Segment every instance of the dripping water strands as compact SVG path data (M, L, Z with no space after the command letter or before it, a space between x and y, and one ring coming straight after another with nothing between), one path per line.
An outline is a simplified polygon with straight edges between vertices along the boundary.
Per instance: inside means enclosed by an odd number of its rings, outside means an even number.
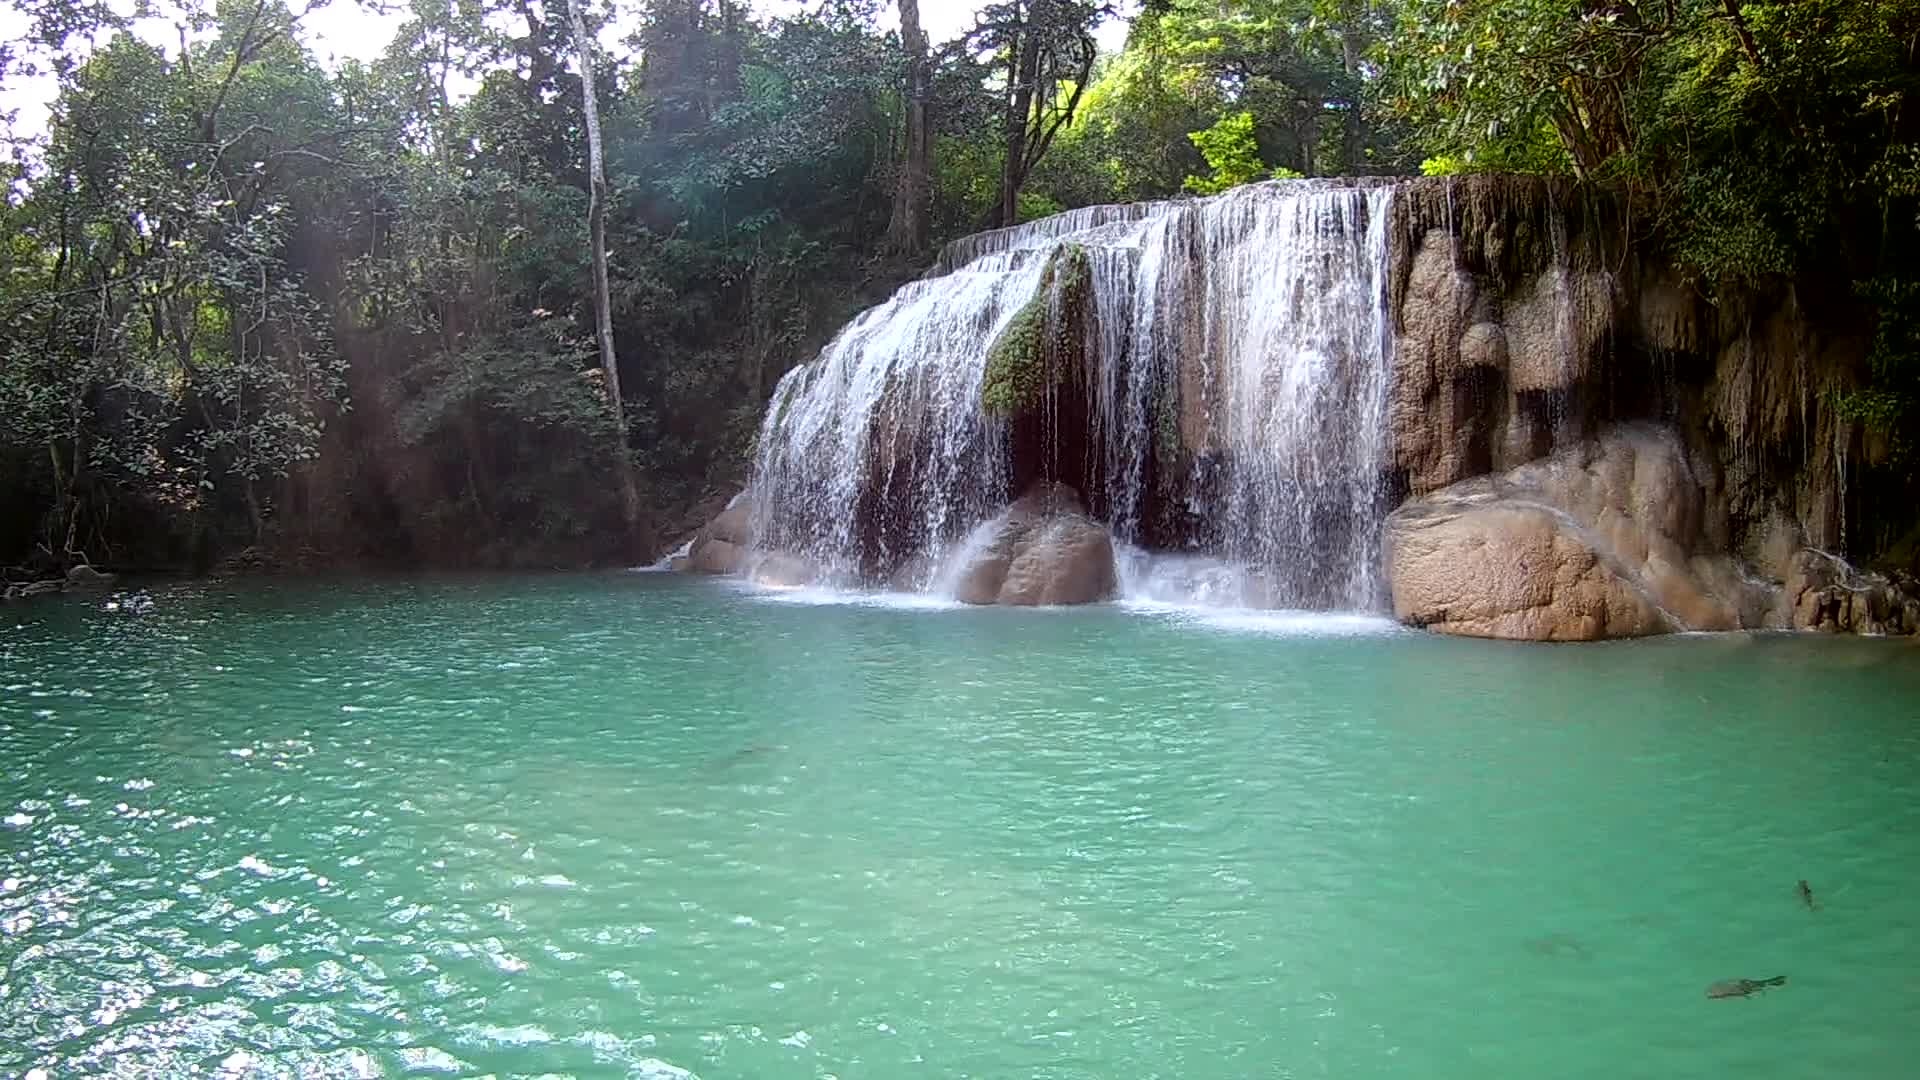
M1073 486L1134 560L1176 557L1227 570L1162 574L1156 587L1177 591L1186 579L1193 602L1368 611L1384 603L1379 568L1391 338L1388 297L1390 183L1293 181L1253 185L1203 200L1088 208L950 244L934 271L856 319L813 361L783 378L762 425L755 471L755 535L762 551L802 557L832 586L935 588L974 532L1035 480ZM1008 333L1029 335L1017 395L988 387L990 355Z
M1548 189L1547 229L1550 246L1549 272L1552 289L1551 307L1556 345L1553 353L1559 368L1554 383L1560 390L1551 398L1550 421L1550 444L1556 447L1566 445L1579 436L1568 429L1575 413L1571 402L1581 349L1580 332L1575 322L1571 276L1569 240L1562 206L1555 191Z

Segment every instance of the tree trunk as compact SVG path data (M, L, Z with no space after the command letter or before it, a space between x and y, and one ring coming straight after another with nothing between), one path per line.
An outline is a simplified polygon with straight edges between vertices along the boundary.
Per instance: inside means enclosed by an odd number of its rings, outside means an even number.
M920 253L927 245L931 166L928 116L929 80L927 39L920 25L917 0L898 0L903 46L907 54L906 125L904 156L888 232L888 247L896 253L910 255Z
M1343 68L1350 99L1342 136L1342 159L1339 172L1353 176L1360 171L1366 137L1362 103L1365 97L1359 63L1367 48L1361 36L1365 32L1355 25L1365 19L1368 5L1361 4L1358 11L1348 11L1346 24L1340 28Z
M1755 68L1761 68L1765 66L1757 48L1757 44L1746 20L1739 0L1723 0L1722 6L1740 44L1743 52Z
M639 496L629 456L628 436L611 324L610 294L605 242L606 188L600 126L598 116L591 43L579 0L567 0L580 70L589 154L589 222L596 330L607 395L618 435L618 471L628 543L635 541L640 517Z
M1002 226L1014 225L1018 219L1018 197L1026 179L1027 159L1027 132L1038 75L1039 59L1039 35L1036 31L1037 12L1030 8L1017 47L1011 50L1009 73L1010 100L1005 119L1005 150L998 223ZM1035 7L1046 0L1036 0Z

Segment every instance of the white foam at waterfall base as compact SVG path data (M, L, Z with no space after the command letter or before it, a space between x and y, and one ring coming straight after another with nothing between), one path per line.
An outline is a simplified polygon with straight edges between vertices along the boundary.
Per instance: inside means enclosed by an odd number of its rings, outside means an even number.
M1343 636L1391 634L1405 629L1384 615L1261 607L1257 600L1263 584L1245 568L1220 557L1178 553L1157 553L1122 544L1115 550L1119 588L1118 607L1214 630L1282 636Z
M1258 584L1245 567L1216 556L1173 553L1154 553L1132 545L1122 544L1116 546L1115 559L1120 602L1140 609L1255 608Z
M676 548L662 555L654 563L629 568L630 572L641 573L662 573L672 571L674 560L690 557L696 538L691 537Z
M927 594L958 603L958 594L962 575L969 565L989 547L1001 530L1009 514L1006 510L972 528L961 541L941 553L933 567L925 590Z
M1253 184L1209 199L1080 210L956 242L942 258L943 273L912 283L850 324L816 358L782 379L761 428L755 472L755 536L769 548L803 556L834 586L867 586L909 560L949 568L972 532L1013 499L1008 426L982 411L981 390L989 346L1036 291L1052 252L1069 243L1086 252L1095 314L1086 344L1096 366L1089 389L1093 447L1106 490L1095 493L1118 543L1142 545L1154 501L1183 500L1203 526L1206 554L1259 579L1259 591L1197 583L1182 603L1370 611L1385 603L1379 568L1390 334L1386 307L1390 185L1310 182ZM1163 476L1150 492L1146 462L1175 453L1192 462L1193 477ZM951 591L951 575L923 574L928 591Z
M725 579L730 586L756 600L768 603L815 607L844 606L916 611L943 611L970 607L948 596L926 592L907 592L895 590L844 588L814 585L786 586L768 584L745 578Z
M1171 613L1178 620L1203 628L1233 633L1258 634L1282 637L1347 637L1392 635L1412 632L1389 617L1361 613L1294 610L1239 610L1192 608Z

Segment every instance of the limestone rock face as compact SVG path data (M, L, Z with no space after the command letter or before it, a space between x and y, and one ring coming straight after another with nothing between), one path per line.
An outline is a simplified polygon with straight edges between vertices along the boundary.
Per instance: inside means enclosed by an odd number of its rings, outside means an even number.
M1604 272L1551 267L1538 274L1529 287L1510 298L1503 322L1510 346L1510 387L1516 392L1564 390L1587 378L1601 342L1612 323L1613 293L1612 277Z
M1040 484L1028 492L978 534L955 578L954 594L968 604L1053 605L1093 603L1112 597L1117 585L1112 539L1105 528L1087 517L1077 493L1062 484Z
M1387 556L1395 614L1405 622L1449 633L1530 640L1592 640L1684 630L1726 630L1766 624L1772 595L1765 586L1750 584L1723 546L1701 474L1673 431L1649 425L1623 425L1587 442L1499 475L1464 481L1405 504L1388 519Z
M1610 273L1551 260L1506 279L1487 276L1483 263L1501 259L1476 250L1448 228L1430 228L1421 235L1407 266L1405 285L1399 296L1388 408L1395 466L1404 471L1411 491L1421 495L1473 475L1525 462L1546 452L1553 436L1528 409L1539 410L1544 394L1566 394L1589 377L1615 320L1615 281ZM1479 239L1501 248L1492 232ZM1477 262L1484 268L1478 275L1467 267Z
M1509 345L1506 333L1498 324L1490 322L1478 322L1467 328L1461 339L1459 348L1461 365L1465 368L1480 367L1503 370L1508 366L1510 355Z
M1425 232L1412 258L1405 293L1400 303L1388 406L1388 419L1396 466L1406 472L1416 493L1431 490L1477 471L1469 459L1475 438L1473 404L1455 389L1470 381L1469 373L1476 365L1505 361L1506 342L1498 326L1472 322L1476 307L1483 307L1475 280L1457 267L1456 239L1442 228Z

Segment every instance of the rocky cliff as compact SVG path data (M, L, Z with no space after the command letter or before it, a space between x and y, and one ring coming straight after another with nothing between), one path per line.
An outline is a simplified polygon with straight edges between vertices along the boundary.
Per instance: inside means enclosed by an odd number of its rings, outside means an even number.
M1663 261L1644 257L1613 202L1542 181L1487 177L1407 182L1396 193L1392 304L1395 338L1389 412L1394 471L1384 481L1404 502L1390 520L1386 555L1396 615L1416 625L1482 636L1589 639L1688 629L1787 627L1914 632L1901 580L1855 571L1840 555L1872 556L1906 525L1909 508L1880 505L1857 479L1885 461L1888 446L1846 418L1836 403L1862 376L1870 321L1848 296L1804 282L1722 291L1711 299Z

